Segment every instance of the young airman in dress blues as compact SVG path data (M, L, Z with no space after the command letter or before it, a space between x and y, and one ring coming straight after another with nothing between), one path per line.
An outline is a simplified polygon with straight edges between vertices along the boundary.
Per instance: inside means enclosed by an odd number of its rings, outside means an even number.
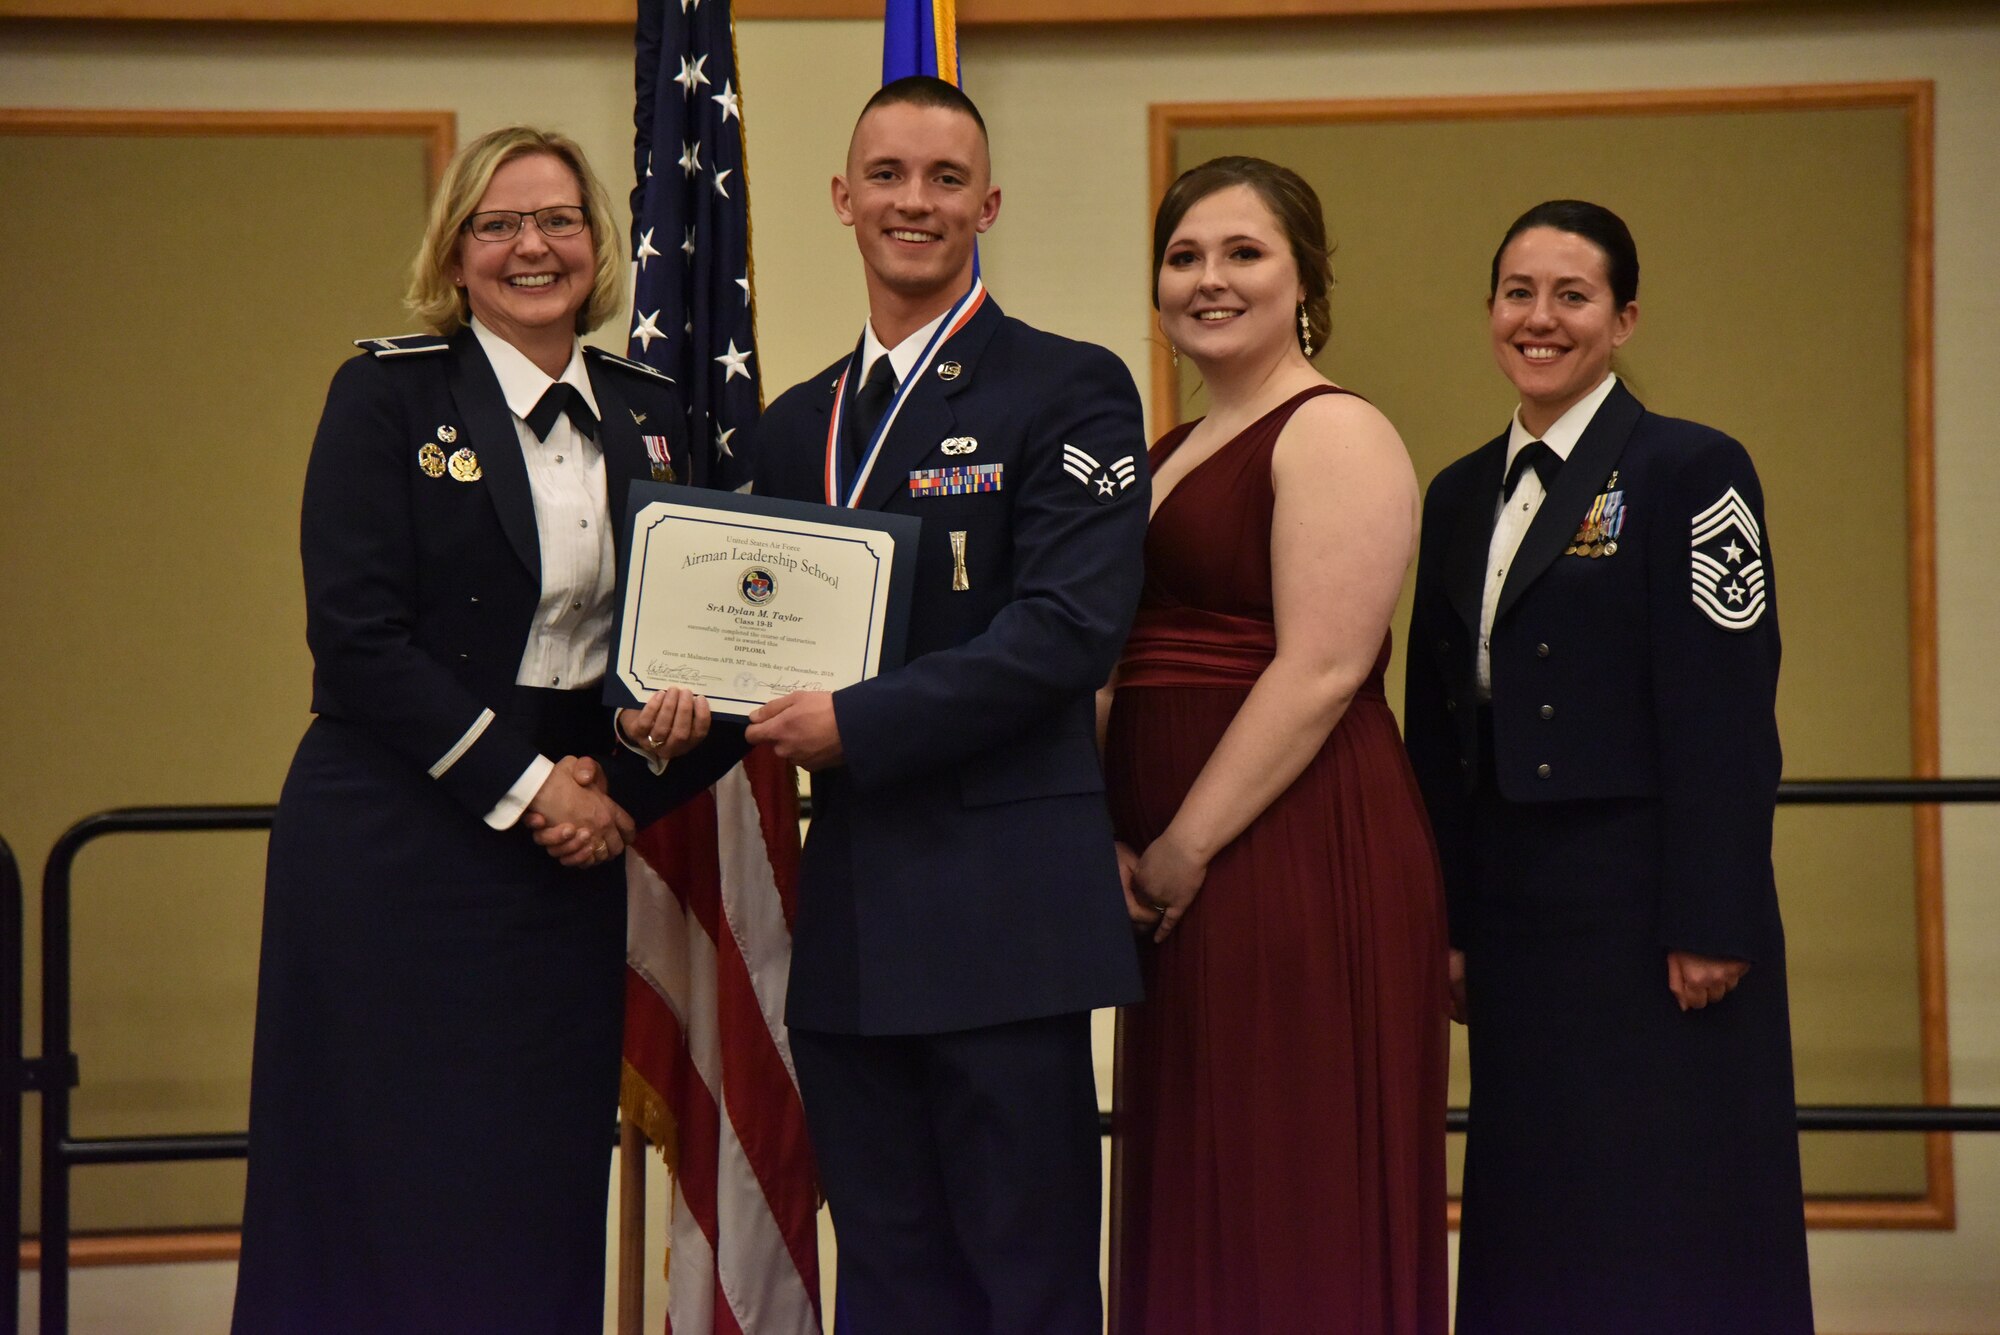
M905 665L835 693L790 694L757 711L746 735L813 771L814 815L804 851L786 1018L813 1145L839 1241L839 1328L859 1335L1097 1335L1103 1323L1099 1281L1100 1154L1088 1011L1139 999L1138 960L1121 893L1095 740L1093 695L1114 666L1138 601L1149 490L1139 399L1128 371L1107 349L1046 334L1005 316L974 274L974 240L999 214L982 121L960 91L935 79L909 78L884 87L861 114L832 202L862 252L871 308L856 351L777 398L755 429L757 493L915 515L922 520ZM702 783L730 758L719 727L710 747L668 767L663 790Z

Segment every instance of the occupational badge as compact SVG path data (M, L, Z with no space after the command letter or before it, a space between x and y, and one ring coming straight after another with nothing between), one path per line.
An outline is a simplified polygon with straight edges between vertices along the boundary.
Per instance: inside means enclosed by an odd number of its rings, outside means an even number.
M469 447L462 447L449 456L448 467L450 474L454 480L467 483L481 480L483 473L475 452Z
M637 425L643 425L647 419L647 414L627 408L636 426Z
M937 375L941 380L950 381L956 380L962 373L963 369L960 363L948 360L939 363L937 367Z
M941 453L950 456L968 455L976 450L978 443L975 438L963 436L944 439L940 446Z
M1725 630L1744 632L1757 624L1766 609L1766 579L1761 557L1761 528L1749 505L1730 486L1717 501L1694 516L1691 522L1692 592L1694 606Z
M436 434L438 441L448 445L454 443L458 436L457 428L448 424L438 426Z
M426 441L417 452L417 464L425 475L432 478L442 477L446 470L445 454L438 444Z
M1605 491L1599 494L1565 550L1564 555L1596 558L1616 555L1626 510L1622 490L1618 488L1618 473L1614 471L1607 482Z
M1099 504L1108 504L1135 482L1137 477L1136 455L1128 454L1107 464L1101 464L1087 452L1066 442L1063 446L1063 469L1083 485Z

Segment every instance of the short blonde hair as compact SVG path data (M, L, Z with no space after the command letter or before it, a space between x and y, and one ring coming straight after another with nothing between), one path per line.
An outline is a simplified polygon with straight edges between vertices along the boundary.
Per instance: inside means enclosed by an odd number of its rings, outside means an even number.
M462 148L451 160L432 200L422 242L413 261L404 305L420 320L441 335L451 335L467 324L471 314L465 293L451 278L463 227L502 164L522 156L544 153L562 162L579 181L590 224L594 266L591 294L577 314L577 334L587 333L623 311L623 275L627 266L605 189L589 165L579 145L564 135L520 125L493 130Z

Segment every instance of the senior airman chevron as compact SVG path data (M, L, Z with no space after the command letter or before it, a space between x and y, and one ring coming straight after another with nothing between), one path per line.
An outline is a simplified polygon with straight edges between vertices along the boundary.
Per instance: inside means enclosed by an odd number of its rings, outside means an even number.
M1066 442L1063 446L1063 468L1087 488L1099 503L1107 503L1133 484L1137 477L1136 456L1129 454L1107 464L1101 464L1087 452Z
M1694 605L1718 625L1730 631L1747 631L1761 619L1766 606L1764 569L1761 560L1761 530L1754 514L1732 486L1717 501L1692 518L1692 592Z

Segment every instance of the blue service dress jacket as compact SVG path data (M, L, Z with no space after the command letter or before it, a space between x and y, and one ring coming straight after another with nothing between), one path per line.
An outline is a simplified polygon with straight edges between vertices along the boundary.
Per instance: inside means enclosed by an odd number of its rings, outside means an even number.
M1457 945L1478 894L1470 863L1472 797L1485 772L1504 799L1525 805L1628 798L1658 803L1659 845L1642 852L1658 864L1657 935L1660 947L1757 961L1780 947L1769 839L1782 760L1775 711L1780 651L1774 580L1757 475L1743 446L1712 428L1648 413L1621 383L1608 397L1558 474L1506 573L1491 635L1491 755L1484 755L1474 672L1481 595L1507 443L1505 432L1440 473L1427 493L1417 591L1410 630L1406 737L1437 831Z
M307 581L308 638L315 662L313 712L352 723L435 779L475 816L488 812L534 759L538 749L505 715L542 586L533 501L510 410L471 329L450 337L383 340L336 373L308 475L301 542ZM586 347L586 359L601 415L599 433L613 524L624 515L629 482L652 475L642 424L683 421L672 381L643 365ZM676 475L701 464L676 440Z
M1442 471L1427 492L1408 651L1404 734L1440 849L1453 945L1466 951L1472 1084L1456 1321L1461 1334L1811 1332L1782 931L1770 855L1781 758L1775 710L1780 651L1775 580L1762 491L1747 451L1718 430L1649 413L1621 383L1604 401L1554 478L1506 573L1490 634L1491 706L1478 700L1475 676L1480 604L1508 440L1506 432ZM1752 962L1739 988L1705 1010L1681 1012L1668 987L1666 955L1675 950Z
M1122 901L1094 731L1094 692L1111 674L1138 603L1149 492L1141 412L1129 372L1106 349L1045 333L1007 316L989 296L912 383L858 499L860 507L922 519L904 665L833 694L845 761L813 775L813 818L803 855L786 1021L795 1028L866 1035L938 1033L1123 1004L1141 997L1136 950ZM785 392L754 428L756 493L825 502L826 452L842 361ZM723 728L709 745L672 764L658 791L679 794L710 779L740 751L740 735Z

